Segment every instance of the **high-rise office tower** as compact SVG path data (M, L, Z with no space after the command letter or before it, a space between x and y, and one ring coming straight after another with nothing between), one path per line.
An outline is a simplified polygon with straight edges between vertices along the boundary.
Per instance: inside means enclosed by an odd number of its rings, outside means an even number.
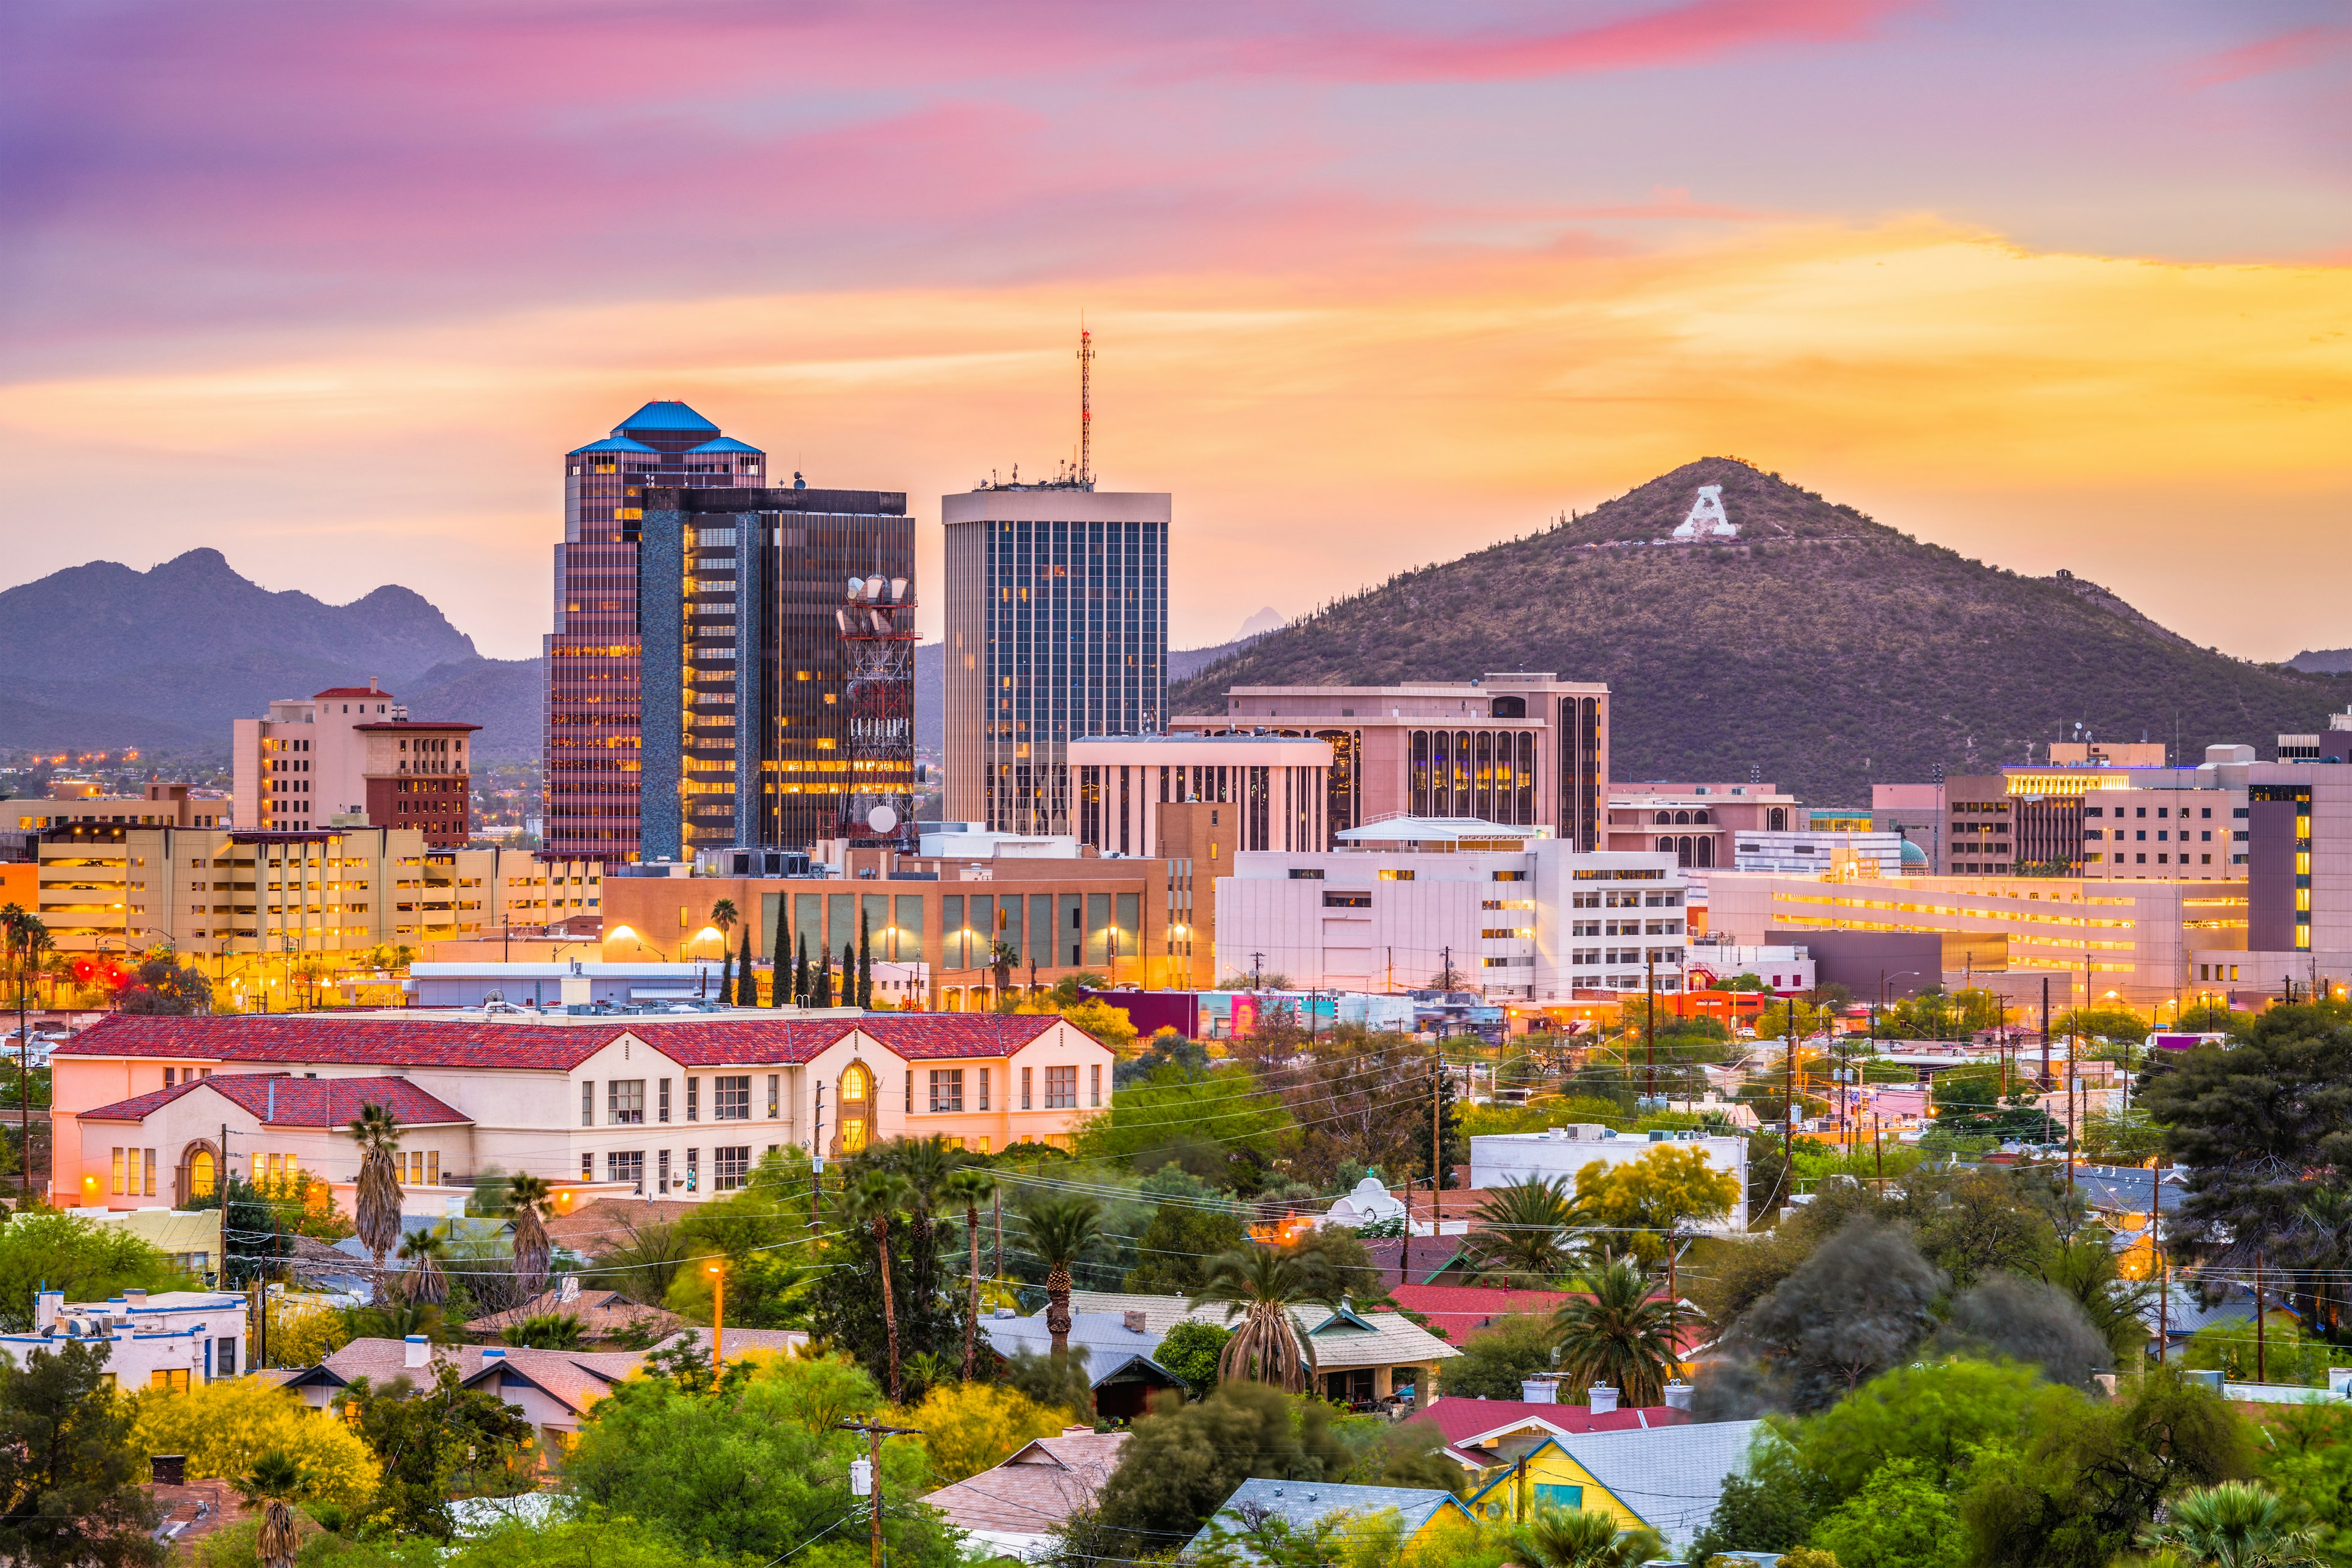
M644 858L690 858L698 849L745 846L805 849L821 839L847 836L853 806L860 822L875 802L893 803L902 821L912 795L911 667L903 691L875 691L874 663L850 644L911 598L915 540L903 493L791 488L646 488L636 544L642 686L636 837ZM903 746L875 748L854 727L854 700L866 702L866 723L895 721L906 729ZM857 620L848 620L847 584L858 581Z
M1034 834L1072 832L1066 748L1071 738L1156 732L1166 715L1167 576L1172 498L1167 493L1097 493L1083 464L1077 477L1036 484L993 485L944 498L947 815L1003 831Z
M763 486L765 457L759 449L723 436L718 427L680 401L650 402L614 429L610 437L573 450L565 457L565 534L554 552L554 630L545 638L543 774L545 843L551 854L622 861L636 856L639 839L640 728L639 530L646 486Z

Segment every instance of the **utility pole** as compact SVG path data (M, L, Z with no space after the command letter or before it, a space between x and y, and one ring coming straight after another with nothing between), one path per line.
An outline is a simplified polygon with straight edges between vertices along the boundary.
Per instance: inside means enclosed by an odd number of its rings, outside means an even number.
M1254 994L1263 988L1262 968L1264 956L1262 952L1253 952L1252 989Z
M1656 997L1654 952L1645 952L1645 1098L1655 1098L1654 1016Z
M1784 1042L1784 1181L1788 1170L1792 1168L1793 1125L1796 1119L1795 1076L1796 1046L1795 1010L1796 1002L1793 995L1787 1004L1787 1037Z
M2258 1247L2255 1258L2253 1286L2255 1298L2257 1341L2257 1384L2266 1382L2266 1326L2264 1321L2263 1252Z
M1001 1281L1003 1278L1002 1262L1003 1255L1003 1195L1001 1186L992 1192L992 1213L994 1235L993 1270L992 1278Z
M2156 1338L2158 1363L2165 1361L2168 1339L2168 1273L2164 1270L2160 1235L2160 1216L2162 1158L2160 1153L2151 1161L2151 1209L2149 1221L2150 1258L2150 1278L2158 1283L2158 1334Z
M824 1086L820 1082L814 1085L812 1134L812 1214L809 1226L811 1229L820 1228L822 1221L822 1178L824 1167L823 1111L822 1099Z
M1443 1054L1441 1047L1433 1058L1433 1071L1432 1123L1433 1238L1442 1234L1443 1137Z
M2050 1083L2050 1009L2049 979L2045 974L2042 981L2041 1063L2041 1085L2046 1090Z
M882 1568L884 1561L882 1472L879 1460L881 1440L885 1436L920 1435L920 1429L904 1428L879 1423L844 1420L837 1424L841 1428L866 1434L869 1441L868 1456L862 1461L852 1461L850 1479L851 1496L869 1498L869 1568ZM865 1468L863 1477L858 1473L861 1462Z
M217 1277L221 1288L226 1290L230 1287L229 1265L228 1125L223 1122L215 1167L215 1192L220 1203L220 1248Z

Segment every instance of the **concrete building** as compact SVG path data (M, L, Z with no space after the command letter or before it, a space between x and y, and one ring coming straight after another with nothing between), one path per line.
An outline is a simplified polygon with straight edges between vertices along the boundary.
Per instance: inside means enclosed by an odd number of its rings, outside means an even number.
M1660 992L1680 990L1685 949L1687 883L1671 854L1584 852L1526 827L1458 819L1405 817L1340 833L1339 848L1327 854L1244 853L1217 885L1219 963L1225 972L1277 971L1300 984L1349 991L1389 991L1431 985L1450 967L1456 989L1481 992L1489 1001L1570 999L1576 994L1641 990L1653 973Z
M147 1174L193 1191L222 1162L268 1176L298 1172L338 1188L355 1180L359 1156L345 1129L362 1101L389 1104L404 1125L404 1184L461 1194L476 1173L494 1167L562 1183L693 1199L736 1191L765 1151L789 1145L835 1159L889 1137L940 1135L975 1152L1066 1140L1077 1121L1108 1103L1111 1051L1055 1015L944 1016L742 1011L689 1017L555 1016L521 1021L416 1009L262 1017L109 1016L54 1053L52 1202L148 1206ZM123 1192L115 1193L115 1149L123 1150ZM134 1148L140 1191L128 1191Z
M856 688L842 620L846 580L878 577L892 606L911 603L915 539L903 492L807 489L645 489L637 543L637 610L641 631L636 858L683 860L706 848L738 846L803 849L840 833L852 800L871 795L908 803L913 786L911 664L893 692ZM888 763L861 752L874 724L897 725L905 743ZM867 701L874 712L853 715L856 700Z
M1197 732L1244 732L1320 739L1333 747L1325 819L1332 834L1393 816L1471 818L1508 825L1548 827L1560 841L1585 851L1602 847L1609 773L1609 690L1603 684L1561 681L1550 673L1488 673L1478 680L1419 682L1390 687L1239 687L1229 689L1223 714L1171 717L1170 729Z
M2234 950L2242 961L2249 913L2243 884L2056 878L1916 877L1892 880L1828 881L1817 877L1717 872L1709 881L1712 931L1738 945L1803 943L1816 959L1820 980L1847 984L1862 998L1876 994L1877 973L1884 969L1907 992L1931 981L1957 987L1966 979L2019 997L2038 995L2042 979L2051 980L2054 1002L2064 1005L2113 992L2136 1006L2177 997L2192 974L2192 954L2200 948ZM1874 939L1880 945L1848 952L1849 932Z
M601 860L625 860L636 854L638 840L641 650L638 590L639 550L646 489L651 486L761 487L767 483L763 452L730 437L682 402L658 401L646 405L601 440L573 450L563 458L564 537L554 546L554 629L545 639L544 841L554 854Z
M184 783L156 783L146 785L142 795L122 797L75 795L66 797L7 802L5 808L15 814L17 830L27 833L86 823L124 826L214 827L229 826L231 802L194 796L191 785Z
M1816 963L1808 945L1790 943L1741 946L1728 942L1694 941L1686 959L1687 983L1691 989L1747 975L1753 975L1777 994L1797 994L1811 990L1817 982Z
M163 944L205 963L221 992L231 976L245 974L263 988L286 983L285 966L308 958L352 967L376 946L413 948L600 912L601 868L507 849L430 850L421 830L363 826L288 832L122 826L90 822L37 834L37 910L61 952L135 954Z
M367 688L331 688L307 700L273 700L267 717L233 722L233 816L239 827L280 832L310 832L358 824L420 831L432 849L464 846L471 830L468 741L480 725L453 721L414 721L395 697L373 681Z
M1802 873L1808 871L1838 876L1895 877L1924 869L1924 858L1899 834L1893 831L1822 830L1805 828L1783 832L1740 830L1731 835L1732 868L1741 871Z
M1614 851L1674 853L1683 868L1706 869L1733 865L1735 852L1728 837L1732 833L1784 833L1801 826L1798 800L1768 782L1748 784L1645 783L1612 784L1609 794L1608 824L1601 847Z
M1244 850L1317 851L1328 847L1327 801L1333 747L1324 740L1292 736L1179 733L1074 738L1069 743L1069 798L1076 803L1073 825L1075 838L1105 855L1161 855L1161 807L1209 803L1228 807L1235 843Z
M1738 1135L1708 1136L1687 1132L1618 1133L1600 1124L1573 1124L1534 1132L1472 1136L1470 1188L1485 1191L1523 1180L1555 1181L1572 1191L1578 1173L1597 1163L1612 1169L1647 1158L1661 1147L1700 1151L1711 1167L1738 1178L1740 1195L1719 1228L1744 1231L1747 1222L1747 1140Z
M1018 996L1084 971L1154 990L1213 984L1214 868L1231 862L1226 824L1231 806L1192 809L1220 821L1180 825L1168 847L1203 853L1151 858L1067 855L988 854L1007 846L988 835L926 836L925 844L961 851L935 857L857 849L844 868L850 875L832 878L613 877L604 880L604 953L608 962L720 960L724 948L740 949L741 932L723 940L709 916L719 899L730 900L751 927L755 956L772 963L782 918L783 962L793 963L804 945L812 960L857 943L863 925L875 961L922 965L932 988L928 1005L951 1011L992 1006L998 984L991 955L1000 941L1012 951L1005 988Z
M1074 832L1068 744L1080 737L1151 733L1166 728L1166 666L1171 496L1164 492L1098 493L1088 481L994 485L944 498L947 815L1023 835Z
M1920 869L1930 875L1945 874L1942 854L1945 837L1944 786L1941 781L1928 784L1874 784L1870 817L1873 830L1897 832L1923 853L1926 861Z
M55 1350L68 1340L106 1345L107 1381L126 1394L149 1388L185 1391L195 1385L236 1376L243 1360L247 1321L247 1298L236 1293L129 1289L107 1301L68 1303L62 1291L40 1290L36 1297L33 1332L0 1335L0 1348L20 1363L34 1350Z

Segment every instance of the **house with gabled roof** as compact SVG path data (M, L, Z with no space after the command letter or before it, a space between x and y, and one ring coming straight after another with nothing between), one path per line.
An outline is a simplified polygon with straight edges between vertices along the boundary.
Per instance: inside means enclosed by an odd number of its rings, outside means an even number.
M1477 1520L1452 1492L1433 1489L1255 1479L1244 1481L1179 1553L1179 1561L1192 1561L1220 1534L1234 1542L1242 1556L1254 1560L1260 1555L1251 1547L1251 1537L1278 1520L1295 1531L1307 1531L1328 1522L1344 1535L1392 1516L1399 1529L1399 1546L1408 1552L1429 1545L1449 1529L1475 1532Z
M294 1169L337 1187L355 1180L359 1153L342 1131L362 1103L384 1103L401 1122L404 1183L457 1188L488 1166L542 1176L558 1187L558 1212L601 1193L694 1201L735 1191L765 1152L788 1146L837 1160L885 1138L937 1135L975 1152L1066 1142L1079 1119L1108 1104L1113 1052L1058 1015L840 1014L786 1016L754 1008L683 1017L551 1015L522 1021L479 1013L415 1009L382 1012L194 1017L110 1016L58 1047L53 1058L54 1204L136 1209L207 1195L225 1166L251 1176Z
M1493 1524L1524 1520L1534 1508L1551 1506L1609 1512L1623 1530L1647 1526L1673 1547L1684 1546L1712 1518L1727 1480L1742 1467L1761 1421L1744 1421L1686 1424L1558 1435L1542 1439L1470 1497L1467 1507L1481 1520Z
M1363 1310L1344 1300L1335 1307L1303 1304L1291 1308L1292 1321L1312 1363L1316 1392L1339 1403L1367 1406L1393 1400L1428 1399L1441 1363L1462 1352L1401 1312ZM1072 1310L1127 1323L1141 1353L1155 1354L1160 1339L1179 1322L1196 1321L1229 1326L1238 1315L1234 1308L1213 1304L1194 1308L1186 1297L1073 1290Z
M1022 1561L1038 1561L1053 1551L1055 1531L1075 1514L1092 1508L1130 1435L1123 1430L1099 1434L1087 1426L1070 1426L1055 1436L1034 1439L994 1467L923 1496L920 1501L942 1512L949 1523L974 1542Z

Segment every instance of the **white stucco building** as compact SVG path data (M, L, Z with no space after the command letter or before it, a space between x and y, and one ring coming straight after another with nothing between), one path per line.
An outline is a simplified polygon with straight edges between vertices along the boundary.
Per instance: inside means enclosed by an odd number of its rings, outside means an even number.
M1458 818L1396 817L1338 834L1342 848L1323 854L1241 853L1217 885L1219 970L1279 973L1297 984L1354 991L1387 991L1428 986L1449 963L1463 984L1492 1000L1543 1001L1643 989L1652 974L1661 993L1682 989L1689 886L1672 852L1581 852L1538 829Z
M0 1351L21 1362L36 1350L54 1350L74 1340L107 1345L109 1375L124 1394L152 1387L184 1390L199 1384L239 1374L247 1325L246 1298L234 1292L181 1291L153 1293L130 1289L121 1296L103 1302L68 1303L60 1290L37 1293L33 1333L0 1335Z

